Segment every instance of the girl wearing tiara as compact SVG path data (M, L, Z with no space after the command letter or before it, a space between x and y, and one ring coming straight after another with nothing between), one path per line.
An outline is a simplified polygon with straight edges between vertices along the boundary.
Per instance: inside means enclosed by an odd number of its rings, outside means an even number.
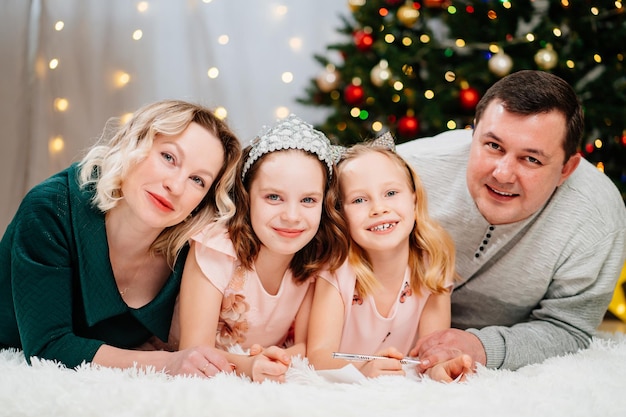
M405 375L400 360L407 355L418 337L450 326L450 295L455 275L455 253L452 238L428 215L426 196L417 174L394 150L393 140L389 134L371 143L355 145L344 152L337 167L340 186L340 206L347 221L351 238L348 259L335 273L323 273L317 281L310 320L307 353L310 363L317 369L340 368L348 363L342 359L333 359L333 351L361 354L376 354L389 358L354 363L365 376L372 377L383 375ZM441 369L433 368L433 377L445 380L449 371L437 374ZM472 364L460 362L461 368Z
M330 142L323 134L292 115L258 136L244 151L233 193L237 213L225 225L215 224L194 237L182 279L180 298L180 348L202 345L215 346L222 349L238 374L245 375L256 381L268 379L282 381L293 355L304 355L310 307L312 300L314 279L322 269L336 270L345 260L348 245L347 226L337 210L338 188ZM236 348L251 349L257 351L259 346L265 347L260 354L250 356L234 352Z

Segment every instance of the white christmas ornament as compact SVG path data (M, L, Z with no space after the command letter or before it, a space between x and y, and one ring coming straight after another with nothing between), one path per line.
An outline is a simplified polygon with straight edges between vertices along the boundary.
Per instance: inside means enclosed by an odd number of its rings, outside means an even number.
M373 67L371 71L370 76L372 82L375 86L380 87L391 78L391 72L388 67L388 61L382 59L377 65Z
M324 71L318 75L316 79L316 83L321 91L327 93L335 89L339 85L340 77L339 72L335 69L334 65L327 65Z
M513 64L512 58L508 55L503 52L498 52L491 57L488 62L488 67L491 72L496 75L500 77L507 75L511 71Z
M558 61L558 55L554 50L551 44L547 44L545 48L541 49L535 54L534 59L539 68L545 70L549 70L553 68L557 65Z

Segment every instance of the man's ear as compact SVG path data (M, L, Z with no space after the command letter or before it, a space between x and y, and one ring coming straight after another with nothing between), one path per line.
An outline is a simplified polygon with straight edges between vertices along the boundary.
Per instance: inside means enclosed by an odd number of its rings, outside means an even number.
M564 165L561 172L561 177L558 186L559 186L575 171L579 164L582 156L578 153L573 154Z

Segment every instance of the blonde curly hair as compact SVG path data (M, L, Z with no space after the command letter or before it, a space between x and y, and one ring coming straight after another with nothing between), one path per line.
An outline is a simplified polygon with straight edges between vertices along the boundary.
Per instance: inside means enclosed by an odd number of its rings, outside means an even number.
M224 164L201 203L194 209L190 218L176 225L166 228L152 244L151 250L154 255L164 255L172 267L180 250L190 238L208 224L217 221L226 221L235 214L235 206L229 195L235 179L237 164L241 155L240 141L224 122L215 116L211 109L195 104L178 100L163 100L145 106L137 110L125 124L119 126L119 119L110 119L98 142L89 150L79 164L80 168L79 178L81 187L93 187L94 191L93 204L105 213L117 205L122 197L120 191L122 184L130 169L146 157L157 134L172 136L181 134L193 121L213 134L221 141L224 151Z

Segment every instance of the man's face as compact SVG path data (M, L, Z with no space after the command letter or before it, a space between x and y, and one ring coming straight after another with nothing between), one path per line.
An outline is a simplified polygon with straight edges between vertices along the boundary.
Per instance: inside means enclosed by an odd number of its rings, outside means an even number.
M508 112L499 100L494 100L487 107L479 123L475 126L467 171L467 182L469 191L478 209L488 222L495 225L514 223L527 218L540 209L555 191L576 168L580 160L580 155L574 155L564 164L565 155L563 145L566 132L566 122L563 114L556 111L531 115L522 115Z

